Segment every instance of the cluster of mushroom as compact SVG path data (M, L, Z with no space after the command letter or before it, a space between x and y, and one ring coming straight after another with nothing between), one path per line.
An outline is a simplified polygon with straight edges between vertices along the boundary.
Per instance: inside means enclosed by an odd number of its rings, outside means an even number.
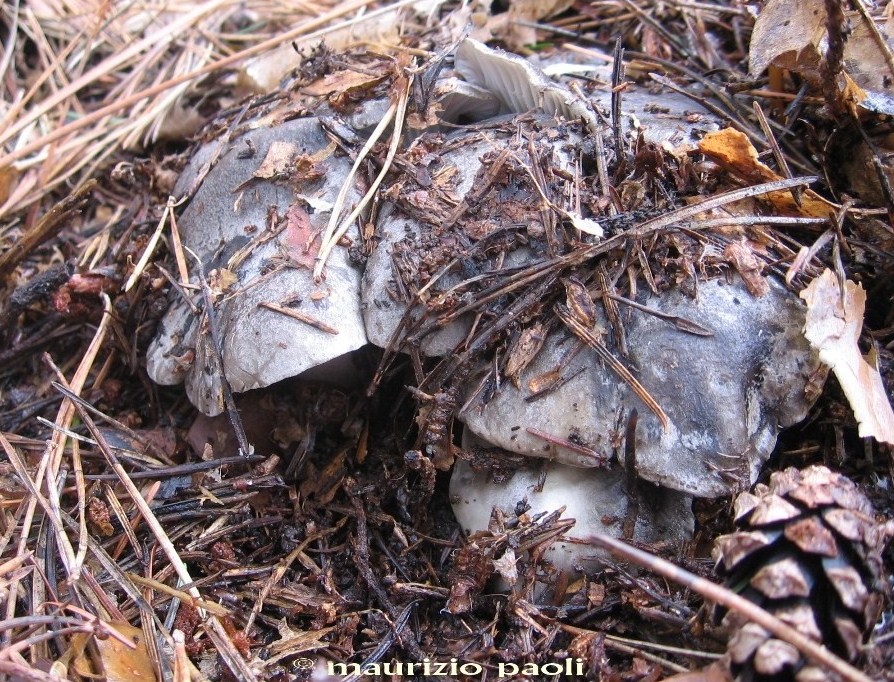
M214 304L221 353L215 353L197 305L178 291L148 354L148 373L159 384L185 383L190 401L210 416L224 411L224 378L234 392L257 389L296 375L330 378L351 369L352 353L369 343L389 348L411 322L423 320L423 298L401 294L401 269L426 266L424 249L445 249L429 224L457 219L431 198L438 191L454 207L477 208L466 229L471 241L450 248L465 249L499 231L501 222L511 220L525 238L504 255L476 260L480 278L543 259L544 205L558 210L583 237L598 245L603 228L572 203L551 206L545 197L519 197L503 187L499 214L480 206L482 179L508 157L527 150L550 163L555 176L574 178L581 175L581 157L612 94L607 89L587 103L526 61L466 39L454 54L453 71L437 80L432 101L444 123L474 123L425 129L410 143L422 169L411 187L395 182L380 189L374 228L352 221L326 258L323 280L312 276L319 253L307 247L327 231L334 207L357 205L363 193L352 175L352 159L335 151L326 115L291 117L264 112L243 123L240 134L207 142L193 155L174 192L193 196L178 220L184 246L198 255L205 275L225 273ZM683 541L692 531L691 498L725 495L750 484L773 448L780 428L803 420L824 374L801 332L805 313L798 298L774 281L762 297L754 297L735 274L700 282L696 295L680 286L640 293L624 310L626 365L660 410L650 409L630 383L560 327L542 328L530 357L493 391L470 385L459 399L455 415L464 425L464 450L500 449L530 457L533 464L498 484L463 460L456 463L451 485L457 519L467 531L486 530L494 506L510 512L524 499L534 513L563 507L578 523L548 556L563 569L579 565L592 551L583 540L592 532L622 535L633 481L623 465L624 422L635 408L640 417L632 448L640 493L633 537L645 541ZM685 97L669 91L659 97L632 83L623 96L623 128L677 153L718 121ZM417 352L432 358L457 353L475 326L489 323L460 313L417 339ZM453 267L427 276L424 298L459 310L467 301L458 289L463 258L454 258ZM361 141L388 107L388 100L368 101L347 123ZM548 391L537 391L538 379L559 369L563 378ZM611 327L602 310L591 321L593 330ZM367 259L356 258L360 244L372 245Z

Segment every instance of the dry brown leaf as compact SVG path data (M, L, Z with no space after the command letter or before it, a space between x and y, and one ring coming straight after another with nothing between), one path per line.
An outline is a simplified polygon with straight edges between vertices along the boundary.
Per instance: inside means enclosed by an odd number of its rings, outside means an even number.
M318 236L312 226L307 212L298 202L289 207L286 217L287 223L284 236L290 258L300 265L312 271L319 251L319 243Z
M328 74L322 78L311 83L302 89L303 93L312 96L328 96L336 93L353 92L367 90L383 80L386 74L372 76L366 73L346 69Z
M0 169L0 206L6 203L9 198L11 191L11 189L15 183L18 173L12 166L8 166Z
M769 0L758 15L752 35L749 57L749 73L753 76L760 75L770 65L800 73L813 83L818 84L821 75L821 63L827 48L826 13L824 0ZM891 36L891 22L876 22L873 27L860 12L846 12L845 16L850 29L844 48L842 77L839 82L842 96L868 110L888 114L894 113L894 97L891 92L892 68L891 51L894 46ZM887 49L881 49L880 40L886 44Z
M585 326L591 329L596 326L598 318L594 302L586 288L577 278L569 277L564 282L566 293L566 305L578 321Z
M732 263L742 278L749 292L756 297L761 297L769 292L769 285L762 274L763 268L763 262L756 256L746 240L743 239L737 242L730 243L724 250L723 256Z
M499 575L506 580L510 587L515 585L518 580L517 562L517 558L512 548L507 548L505 552L497 559L492 560L494 567Z
M263 161L253 175L255 178L264 179L270 179L284 175L290 169L292 161L297 152L297 148L291 143L280 141L273 141Z
M847 78L846 85L850 95L865 109L889 114L894 113L894 96L892 96L891 84L894 77L891 66L891 51L894 47L892 38L890 22L875 24L875 31L887 49L882 49L874 34L872 26L858 13L847 15L852 29L845 44L843 60L844 74Z
M754 184L779 180L783 178L759 160L758 153L745 134L732 128L707 133L699 142L699 151L718 163L727 170ZM775 210L782 215L826 218L836 213L838 207L811 190L807 190L802 193L800 209L795 202L791 193L787 191L772 192L765 195L765 199L771 202Z
M859 423L859 436L873 437L880 441L894 444L894 415L878 370L863 357L857 344L862 326L866 300L866 293L862 286L846 280L843 306L841 291L836 275L828 268L800 294L808 307L804 333L811 345L819 351L820 359L830 367L839 381Z
M110 623L121 635L133 642L136 647L130 648L114 637L93 638L100 661L95 661L90 654L91 649L86 646L92 635L78 633L73 636L69 655L73 654L72 667L81 677L92 678L100 677L107 682L153 682L157 679L151 661L142 630L126 623L114 622Z
M523 331L510 348L504 372L504 376L512 381L518 388L520 374L527 368L539 352L545 342L546 336L543 324L538 321Z
M769 0L763 7L755 22L749 52L749 73L753 76L761 73L772 64L779 67L797 71L817 71L821 61L820 45L826 34L825 28L826 14L823 0Z
M531 378L528 382L527 388L531 394L536 394L547 390L558 384L563 379L559 367L552 370Z
M101 658L107 682L131 682L154 681L156 678L142 630L125 623L111 623L115 628L123 635L134 642L136 648L130 649L113 637L95 640Z
M116 532L111 522L109 509L104 500L97 497L90 497L87 507L87 516L88 520L99 535L105 538L111 537Z

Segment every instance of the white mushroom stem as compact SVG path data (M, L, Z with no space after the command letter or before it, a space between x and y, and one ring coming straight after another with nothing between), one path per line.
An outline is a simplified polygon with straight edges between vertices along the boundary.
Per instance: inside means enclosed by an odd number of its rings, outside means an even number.
M587 566L594 555L600 554L586 539L594 533L606 533L622 537L630 498L623 472L619 466L609 469L587 469L566 466L553 462L515 470L510 480L494 483L490 471L476 471L466 461L458 461L450 481L451 502L459 525L469 533L487 530L490 526L493 508L498 508L506 519L515 517L520 502L526 501L528 518L563 509L562 520L573 519L577 523L552 543L543 555L559 570L574 571L578 565ZM694 521L691 509L691 497L683 493L655 487L648 489L649 500L639 508L633 531L635 539L648 542L662 540L675 543L691 537ZM476 446L482 442L465 431L462 443Z

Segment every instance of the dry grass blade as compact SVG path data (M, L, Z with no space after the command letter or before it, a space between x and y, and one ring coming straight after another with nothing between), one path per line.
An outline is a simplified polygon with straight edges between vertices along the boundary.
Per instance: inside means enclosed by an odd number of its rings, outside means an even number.
M611 635L607 635L606 639L616 642L629 644L638 647L703 659L716 660L721 658L722 654L707 652L685 648L666 645L658 643Z
M6 75L13 58L15 42L19 27L20 11L20 0L14 0L10 5L9 12L11 15L8 26L8 36L5 44L3 48L3 57L0 63L0 80L6 81Z
M64 386L58 384L57 388L73 402L83 422L97 443L100 451L130 497L134 505L153 534L183 584L188 585L188 592L194 599L201 599L200 593L195 586L188 570L171 540L145 500L122 466L103 434L97 427L81 399ZM240 679L251 682L257 678L248 667L233 643L221 622L213 615L207 615L206 630L229 668Z
M109 465L115 473L137 509L153 533L175 570L178 576L184 584L191 585L193 581L184 563L170 539L141 494L134 484L109 445L103 433L98 429L89 412L84 406L83 401L67 385L57 384L56 388L72 402L81 419L94 439ZM195 587L190 587L190 593L197 598L201 597Z
M676 673L685 673L690 671L688 669L651 653L642 650L639 646L635 646L621 642L616 639L610 639L606 637L606 647L625 653L628 653L648 660Z
M141 612L150 610L148 604L126 574L122 572L118 565L106 551L99 542L88 535L87 540L89 550L98 563L109 575L124 595L140 608ZM62 520L69 528L74 529L78 526L68 515L63 513Z
M299 310L271 302L260 302L259 306L276 312L305 323L319 330L332 335L338 335L339 331L335 328L328 325L314 318Z
M715 284L734 297L740 283L725 247L736 240L751 250L765 278L797 277L773 299L790 298L815 271L834 262L881 293L894 244L885 210L844 184L848 171L824 166L852 131L835 130L809 85L797 95L798 75L768 81L791 104L753 111L746 90L763 77L744 73L755 12L694 0L560 0L561 13L513 22L515 0L509 10L420 0L124 2L101 0L12 0L1 7L0 122L0 275L7 279L0 319L8 345L0 354L0 567L0 678L38 680L109 675L102 646L118 635L137 642L144 679L195 681L291 679L310 661L318 678L332 661L361 681L365 666L426 661L479 664L485 678L513 660L541 668L567 655L593 677L658 679L720 656L719 632L686 627L705 599L645 570L633 576L600 551L605 570L592 570L590 533L659 530L656 553L685 538L689 508L648 494L646 439L637 445L633 407L662 441L674 441L684 422L706 433L699 408L725 405L688 390L701 364L688 347L711 350L732 327L725 302L704 304ZM279 326L344 343L348 317L314 318L337 299L262 288L296 265L300 276L332 279L341 254L360 278L360 335L372 340L370 312L387 318L380 340L312 373L237 394L252 363L277 367L298 337L270 343L265 332ZM471 35L530 58L592 109L562 121L529 112L503 116L450 56ZM868 487L889 482L884 456L839 419L826 420L832 398L825 393L808 428L784 435L785 457L839 456L849 475ZM740 173L692 150L700 134L730 124L774 145L778 168L823 179ZM532 496L488 507L479 526L460 519L463 502L444 480L455 457L497 492L511 492L524 468L537 483ZM575 512L570 484L539 509L558 461L526 462L520 452L560 454L591 466L568 474L575 483L611 484L628 511L612 502L591 519ZM256 166L284 126L318 121L329 142L319 154L298 150L270 178ZM200 392L152 382L158 349L173 380L209 377L225 414L210 418L191 404ZM894 369L894 318L866 310L882 377ZM834 223L823 213L797 213L788 194L847 197ZM877 659L889 659L891 637L880 633L865 656L865 675L825 673L852 682L879 679ZM751 450L729 447L709 467L736 486ZM662 394L648 365L665 349L687 360ZM704 499L696 507L703 541L727 522L722 499ZM202 197L234 156L252 177L222 184L219 214ZM273 326L220 318L246 290ZM705 541L686 546L682 565L706 577ZM862 117L876 161L884 162L884 128ZM608 57L554 40L611 46L621 34L625 51ZM220 242L217 217L242 219L235 238ZM508 449L496 448L475 420L495 422ZM254 334L258 363L234 341L236 331ZM288 213L294 207L323 220L314 233ZM581 407L606 410L605 429L582 417ZM317 386L331 370L348 374L346 386ZM489 575L511 581L511 596L489 589ZM185 195L194 204L178 229L175 211ZM566 569L557 560L565 549L586 557ZM628 465L615 473L598 469L616 454ZM196 244L211 245L202 262L188 260ZM332 184L333 162L351 175ZM209 285L212 265L230 271ZM585 129L590 113L604 130ZM584 492L590 511L601 496Z
M133 573L126 573L126 577L134 584L150 588L155 591L174 597L217 616L224 617L230 616L231 612L224 607L205 599L197 598L193 595L185 591L171 587L157 580L146 578Z
M606 295L613 300L624 304L658 318L664 320L673 325L680 330L694 335L708 337L714 336L714 332L688 319L673 315L667 314L622 296L615 294Z
M54 431L53 438L47 446L42 457L34 481L45 479L49 482L57 479L66 440L64 433L70 427L75 410L70 400L64 400L59 409L55 423L58 428ZM106 296L103 316L71 382L71 391L76 395L83 390L100 348L104 341L111 319L111 302ZM22 519L17 554L25 555L38 501L37 497L32 495L27 502ZM10 598L6 605L6 617L11 618L15 615L16 601ZM10 584L10 593L15 593L19 586L19 580L15 577ZM2 638L8 642L8 633L2 633Z
M715 195L709 198L701 200L653 219L646 221L627 233L627 236L640 238L694 218L701 213L728 205L737 201L810 184L818 180L817 176L807 176L798 178L786 179L759 184L736 190Z
M70 578L77 580L80 576L74 573L75 561L73 548L62 526L59 516L58 498L54 499L48 499L39 492L40 485L30 476L23 460L2 433L0 433L0 445L3 449L8 459L15 469L20 479L25 485L33 499L42 507L51 524L56 535L56 540L63 551L62 557L64 566ZM49 488L51 492L56 491L56 487L50 484Z
M212 361L212 371L219 373L222 392L222 401L235 434L241 455L246 456L252 454L252 448L247 439L241 417L236 407L231 387L225 375L221 358L223 346L216 320L216 313L213 296L205 276L202 261L194 251L186 249L196 262L197 273L204 305L204 321L208 327L208 339L204 339L210 350Z
M185 637L183 632L179 630L175 630L173 634L174 646L173 682L189 682L192 678L192 671L194 667L188 657L185 646Z
M30 551L23 555L14 557L0 564L0 578L2 578L16 570L24 565L26 561L31 561L33 555Z
M124 287L125 292L129 291L139 279L153 254L160 238L165 225L170 220L172 224L172 233L174 230L174 209L180 205L183 201L176 201L174 197L169 197L157 226L145 248L141 257ZM182 266L178 257L178 265L182 277L186 265ZM188 276L183 282L188 283Z
M678 674L689 673L688 669L643 650L644 649L653 649L678 655L714 660L718 659L721 655L676 647L645 641L632 639L610 635L604 635L605 646L625 653L629 653L662 666ZM562 623L558 626L564 631L574 635L595 636L601 633Z
M208 74L219 72L252 57L294 40L313 40L413 5L416 0L403 0L363 13L375 0L357 0L339 4L283 32L273 31L271 36L250 46L214 60L200 67L170 77L160 74L153 79L150 74L160 68L148 69L146 84L132 83L105 105L79 116L72 122L63 124L68 102L105 78L130 66L140 72L146 72L135 59L143 53L151 54L159 44L168 45L180 34L196 29L195 23L214 9L236 11L243 5L229 0L219 0L211 4L204 4L166 27L118 50L70 84L66 82L49 97L19 118L17 109L9 110L0 128L0 144L16 145L0 158L0 169L9 168L15 162L35 154L39 155L24 162L25 166L41 165L42 181L34 188L34 176L30 176L31 188L22 182L22 188L0 210L0 217L33 202L63 179L71 176L72 165L80 168L109 154L128 135L132 141L145 126L158 125L145 111L155 111L160 115L164 114L172 103L173 97L146 107L151 99ZM67 154L67 162L50 166L44 157L47 150L60 141L64 144L53 152ZM58 118L51 131L29 139L47 117ZM204 29L205 40L224 19L218 17L215 24ZM357 17L337 23L331 23L353 12L361 12ZM64 65L58 63L58 69L64 71ZM90 131L75 135L91 126ZM92 140L99 140L89 147Z
M362 149L345 181L334 205L329 223L322 239L313 274L315 280L320 281L325 264L331 251L364 209L375 196L378 189L388 172L396 154L400 140L413 79L410 75L404 79L398 85L399 90L393 103ZM364 196L357 205L336 229L347 193L353 183L360 166L393 119L394 126L387 156L377 176Z
M326 228L321 237L321 247L314 270L314 277L318 282L322 276L322 270L325 263L322 250L327 246L326 255L332 247L328 246L332 240L348 193L352 185L360 166L367 157L375 143L379 140L393 119L398 107L398 102L394 101L389 107L382 119L370 135L357 157L337 196L333 206L329 221Z
M758 101L753 101L753 109L763 132L768 142L781 175L786 178L792 178L792 173L786 159L773 133L771 126ZM796 205L801 208L801 188L792 188L791 192Z
M205 626L206 632L229 669L241 680L248 682L254 682L257 678L253 671L248 666L242 656L233 644L229 635L223 625L217 617L211 616Z
M73 573L79 575L88 551L88 534L86 512L86 488L79 444L76 440L72 442L72 464L74 471L78 504L78 549L75 558Z
M724 587L697 576L667 561L631 546L617 539L602 535L588 536L588 541L611 552L617 556L634 563L698 593L708 600L737 612L774 634L778 638L794 646L808 659L834 672L849 682L873 682L870 678L822 646L753 603Z
M215 0L202 4L172 24L150 34L128 46L125 50L115 53L53 95L45 99L25 116L17 121L8 116L0 123L0 144L5 143L69 98L96 81L119 69L135 56L148 49L171 41L203 16L215 10L231 0ZM18 113L14 109L11 114Z
M60 682L57 676L36 669L18 655L19 660L13 661L0 659L0 673L12 676L13 679L22 680L32 682Z

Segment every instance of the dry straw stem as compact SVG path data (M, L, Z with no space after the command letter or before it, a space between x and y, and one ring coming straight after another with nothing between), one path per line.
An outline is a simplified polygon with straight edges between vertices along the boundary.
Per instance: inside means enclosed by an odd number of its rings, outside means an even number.
M688 673L689 669L661 657L655 654L643 650L637 646L632 646L616 640L605 637L605 646L612 649L638 657L659 665L675 673L679 674Z
M150 239L132 273L124 286L124 292L128 292L139 279L153 254L163 231L165 225L169 219L172 224L172 235L175 234L174 219L174 208L178 207L185 198L178 202L172 195L167 201L156 229ZM182 252L177 257L178 269L181 269L181 275L182 283L188 283L188 275L185 264L181 267ZM179 243L179 236L174 240Z
M314 279L319 282L322 278L322 272L331 251L356 219L373 198L389 170L397 152L405 119L408 101L413 79L412 75L400 80L395 100L359 154L341 189L333 208L329 223L322 239L318 257L313 272ZM338 220L347 194L362 163L367 157L375 143L394 119L394 126L387 156L378 174L365 195L337 229Z
M72 463L74 471L78 503L78 548L74 562L74 573L79 575L88 551L88 532L86 516L86 485L84 476L79 444L78 440L72 440Z
M22 102L11 108L0 125L0 144L15 147L0 158L0 171L37 152L46 155L33 158L27 164L42 163L40 185L36 195L25 197L18 191L0 210L0 217L14 209L18 210L41 196L62 178L71 176L72 164L81 169L88 161L109 154L126 133L133 133L152 122L141 115L150 99L198 78L234 65L249 57L261 54L295 39L310 40L322 37L331 32L348 28L412 5L418 0L401 0L336 24L328 24L353 12L364 10L374 4L374 0L355 0L343 3L281 34L271 37L252 46L131 93L125 90L111 102L64 125L54 125L52 130L31 141L25 139L29 131L46 123L46 117L56 111L57 124L64 120L70 100L89 86L101 85L103 80L126 67L142 70L131 61L146 50L151 54L158 44L167 45L212 10L228 6L241 7L240 3L219 0L212 3L202 3L178 20L115 52L71 83L66 82L53 94L16 121ZM60 59L50 59L54 69L64 72L65 66ZM50 153L49 146L61 140L66 141ZM72 135L91 126L95 127L76 137ZM96 144L88 148L88 143L100 137ZM120 113L118 121L109 117Z
M556 313L569 329L599 355L602 360L625 382L630 386L632 391L646 404L659 420L664 430L668 430L670 426L669 418L658 403L623 364L618 361L604 345L593 331L576 319L572 313L563 306L556 306Z
M0 578L4 578L8 574L22 567L26 561L30 561L33 553L29 551L22 555L14 557L0 564Z
M126 578L133 583L176 598L197 608L205 610L214 615L224 617L232 615L230 611L224 607L204 599L196 598L191 594L179 589L171 587L157 580L146 578L134 573L125 573Z
M30 253L44 242L56 236L60 231L66 227L73 215L85 209L91 192L96 188L97 184L96 180L90 179L57 204L0 255L0 281L10 274Z
M75 414L75 408L70 400L63 400L57 415L53 437L44 451L34 481L45 481L52 487L58 477L66 440L65 432L68 431ZM71 381L71 390L73 394L78 394L83 390L100 348L105 338L111 319L111 302L106 295L104 299L104 313L95 333ZM33 494L28 500L23 517L17 550L18 555L25 555L38 500ZM8 599L6 606L6 619L14 617L17 599ZM18 577L10 581L9 590L10 594L15 594L18 589L20 581ZM8 643L8 634L3 632L2 636Z
M75 571L75 560L74 551L70 541L64 530L58 513L59 505L58 497L48 499L39 492L39 484L29 476L26 465L17 452L2 433L0 433L0 444L5 452L7 457L32 497L43 509L56 535L56 539L62 551L62 562L69 577L74 580L80 578L79 573ZM49 491L58 491L54 485L48 485Z
M778 191L811 184L819 179L816 175L796 178L779 180L763 183L716 195L693 203L644 222L629 232L627 235L641 238L685 221L693 219L701 213L733 203L737 201Z
M588 541L642 567L696 592L709 601L739 613L749 620L761 626L780 639L796 647L804 657L835 672L845 680L852 682L873 682L870 678L831 652L823 645L809 638L753 603L726 588L699 577L667 561L631 546L619 540L603 535L589 536Z
M136 486L130 478L80 399L74 395L64 386L57 386L74 404L81 419L97 443L100 450L109 465L130 497L135 507L143 518L182 583L188 586L187 591L194 600L201 600L201 596L176 548ZM226 664L238 679L254 682L256 677L239 653L219 619L214 615L207 615L200 609L200 613L207 616L206 629L208 635Z
M90 432L108 463L131 498L135 506L155 536L160 546L167 556L179 578L186 584L192 585L193 581L186 567L166 533L134 483L130 478L111 448L102 432L98 428L79 397L73 392L69 386L61 383L56 386L74 405L82 421ZM199 592L193 587L189 590L194 597L200 598Z

